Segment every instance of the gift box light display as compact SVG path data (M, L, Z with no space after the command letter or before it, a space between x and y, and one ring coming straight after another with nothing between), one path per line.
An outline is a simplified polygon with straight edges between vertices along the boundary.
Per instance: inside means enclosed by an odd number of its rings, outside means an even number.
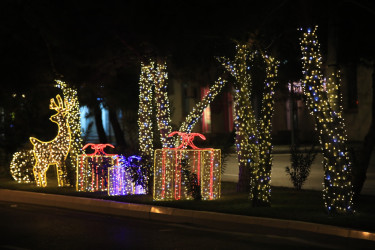
M186 200L193 199L193 195L191 191L193 185L192 181L196 181L195 185L200 189L200 195L203 200L211 200L220 198L221 182L221 153L220 149L206 148L198 148L193 143L194 136L198 136L204 140L206 139L202 134L192 133L172 132L169 136L176 134L182 136L182 144L176 148L166 148L155 150L154 163L154 185L153 200ZM192 149L187 149L188 145Z
M137 164L142 158L138 156L132 156L128 157L122 156L116 156L117 165L112 167L108 167L108 195L110 196L121 195L142 194L146 193L144 189L141 184L133 182L132 174L136 174L141 177L140 168Z
M76 187L77 191L87 191L91 192L100 191L107 191L108 176L107 174L108 168L112 166L117 165L116 155L112 154L108 154L104 152L104 148L108 146L114 148L114 146L110 144L95 144L89 143L84 146L83 150L90 146L95 152L91 154L78 155L77 174L77 185Z

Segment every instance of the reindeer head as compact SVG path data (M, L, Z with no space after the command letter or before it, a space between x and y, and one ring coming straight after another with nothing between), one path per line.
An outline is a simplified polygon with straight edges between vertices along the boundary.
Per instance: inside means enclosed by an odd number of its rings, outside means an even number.
M51 121L55 123L60 124L66 119L66 116L71 109L73 107L74 103L69 103L66 99L63 103L63 101L60 95L56 95L57 105L53 97L50 101L50 109L57 111L57 113L51 116L50 119Z

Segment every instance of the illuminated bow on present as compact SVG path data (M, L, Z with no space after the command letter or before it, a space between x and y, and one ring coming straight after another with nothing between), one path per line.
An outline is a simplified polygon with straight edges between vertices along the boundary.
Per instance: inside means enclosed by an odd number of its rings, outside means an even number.
M171 137L176 134L180 135L182 139L182 143L176 148L179 149L184 148L184 149L188 147L186 146L189 146L194 149L200 149L193 144L193 139L194 141L195 136L199 136L202 140L206 140L205 136L199 133L187 133L176 131L174 131L167 136L170 137Z
M86 154L89 156L98 155L96 154L101 154L108 155L108 154L104 152L104 148L106 148L108 146L112 148L116 148L112 145L110 144L97 144L89 143L85 145L82 149L84 150L88 147L91 146L91 149L95 150L94 151L94 153L90 154Z

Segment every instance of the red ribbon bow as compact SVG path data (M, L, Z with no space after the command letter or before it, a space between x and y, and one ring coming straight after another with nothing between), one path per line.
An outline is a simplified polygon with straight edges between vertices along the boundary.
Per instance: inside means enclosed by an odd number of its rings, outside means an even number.
M184 149L188 147L186 146L189 146L194 149L199 149L199 148L193 144L193 141L196 136L199 136L202 140L206 140L206 137L203 135L199 133L187 133L176 131L174 131L168 135L168 137L172 137L173 135L177 134L182 137L182 143L176 148L179 149L183 148Z
M104 152L104 148L106 148L108 146L112 148L116 148L113 145L109 144L97 144L89 143L85 145L82 149L84 150L88 147L91 146L91 149L95 150L93 151L95 152L91 154L87 154L85 155L91 156L99 154L109 155L108 154Z

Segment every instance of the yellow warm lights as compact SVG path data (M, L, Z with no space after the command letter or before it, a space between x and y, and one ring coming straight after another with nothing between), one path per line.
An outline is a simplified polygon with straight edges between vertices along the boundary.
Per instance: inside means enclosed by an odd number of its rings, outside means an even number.
M260 118L257 121L251 101L251 93L252 85L250 71L247 61L253 61L258 52L250 53L248 44L239 44L236 48L236 54L233 62L224 57L218 59L231 75L236 79L235 94L235 111L236 115L234 120L236 133L236 138L235 143L238 156L240 175L247 177L238 181L250 181L250 198L255 206L262 205L270 205L271 188L270 183L272 160L271 127L271 119L273 114L274 98L274 87L277 81L278 66L279 62L273 58L262 53L261 55L266 64L266 78L264 88ZM247 183L242 184L247 185Z
M50 120L58 125L58 131L57 135L53 140L45 142L39 140L33 137L29 138L34 147L33 151L35 159L35 164L33 170L35 179L37 186L45 187L47 184L46 173L50 165L55 165L56 167L58 182L58 186L65 186L69 184L67 177L67 173L65 161L70 149L71 141L71 135L70 126L68 120L68 113L71 109L74 103L69 103L66 98L64 103L61 97L62 96L56 95L57 103L51 98L50 108L58 112L55 115L51 116Z
M68 121L70 126L71 134L71 143L69 155L69 159L70 165L74 167L74 169L69 171L75 172L76 166L76 160L78 155L83 153L82 150L83 142L81 132L81 126L80 107L79 103L77 90L73 88L68 86L65 82L59 80L55 80L56 84L55 87L62 89L64 99L73 104L68 114Z
M319 133L319 137L324 159L324 169L325 171L323 197L327 211L330 213L351 213L354 211L353 204L353 195L351 179L351 163L349 157L349 153L346 144L347 138L344 120L342 116L343 110L341 96L339 92L340 79L339 74L334 74L328 78L327 84L325 84L322 72L322 59L320 51L320 45L317 38L317 26L313 29L308 29L303 34L301 41L304 81L304 91L307 98L307 103L311 113L315 118L316 124L315 128Z
M138 125L139 131L139 149L141 157L144 159L152 160L153 156L153 132L152 128L153 100L153 93L152 89L153 85L152 78L153 80L153 63L146 65L143 62L141 65L141 71L139 85L140 94L139 95Z
M203 200L212 200L220 198L221 182L221 153L220 149L187 149L166 148L155 150L154 171L154 185L153 200L188 200L193 199L192 195L188 193L188 181L187 177L183 172L184 168L188 168L193 173L197 174L197 181L200 186L201 195Z
M220 77L219 77L217 81L210 87L209 91L202 99L193 109L188 115L185 120L180 127L179 132L191 133L194 126L199 120L202 116L202 114L204 110L213 100L220 92L223 87L223 86L228 82Z
M78 96L76 90L70 87L64 82L57 80L56 81L55 87L60 88L63 93L63 99L71 105L69 112L65 111L64 118L68 122L70 131L70 145L69 149L70 158L69 156L70 166L75 168L77 155L81 153L82 144L81 131L80 114ZM34 174L36 169L33 170L35 163L35 159L34 150L23 150L25 151L16 152L13 156L10 169L12 176L16 181L21 183L23 182L28 183L34 180L33 172ZM68 172L74 173L75 169L67 169L67 167L63 167L59 170L64 180L59 180L59 186L72 184L67 178ZM39 178L35 178L38 186L46 185L46 181L44 184L45 177ZM64 124L58 133L65 134L68 138L66 127ZM37 170L38 175L43 175L42 170ZM63 140L57 140L54 142L58 142L64 144ZM65 122L60 120L61 124Z
M35 160L33 152L33 150L22 150L24 151L14 152L12 160L10 164L10 171L13 178L19 183L31 183L34 179L33 173L32 169L35 164Z

